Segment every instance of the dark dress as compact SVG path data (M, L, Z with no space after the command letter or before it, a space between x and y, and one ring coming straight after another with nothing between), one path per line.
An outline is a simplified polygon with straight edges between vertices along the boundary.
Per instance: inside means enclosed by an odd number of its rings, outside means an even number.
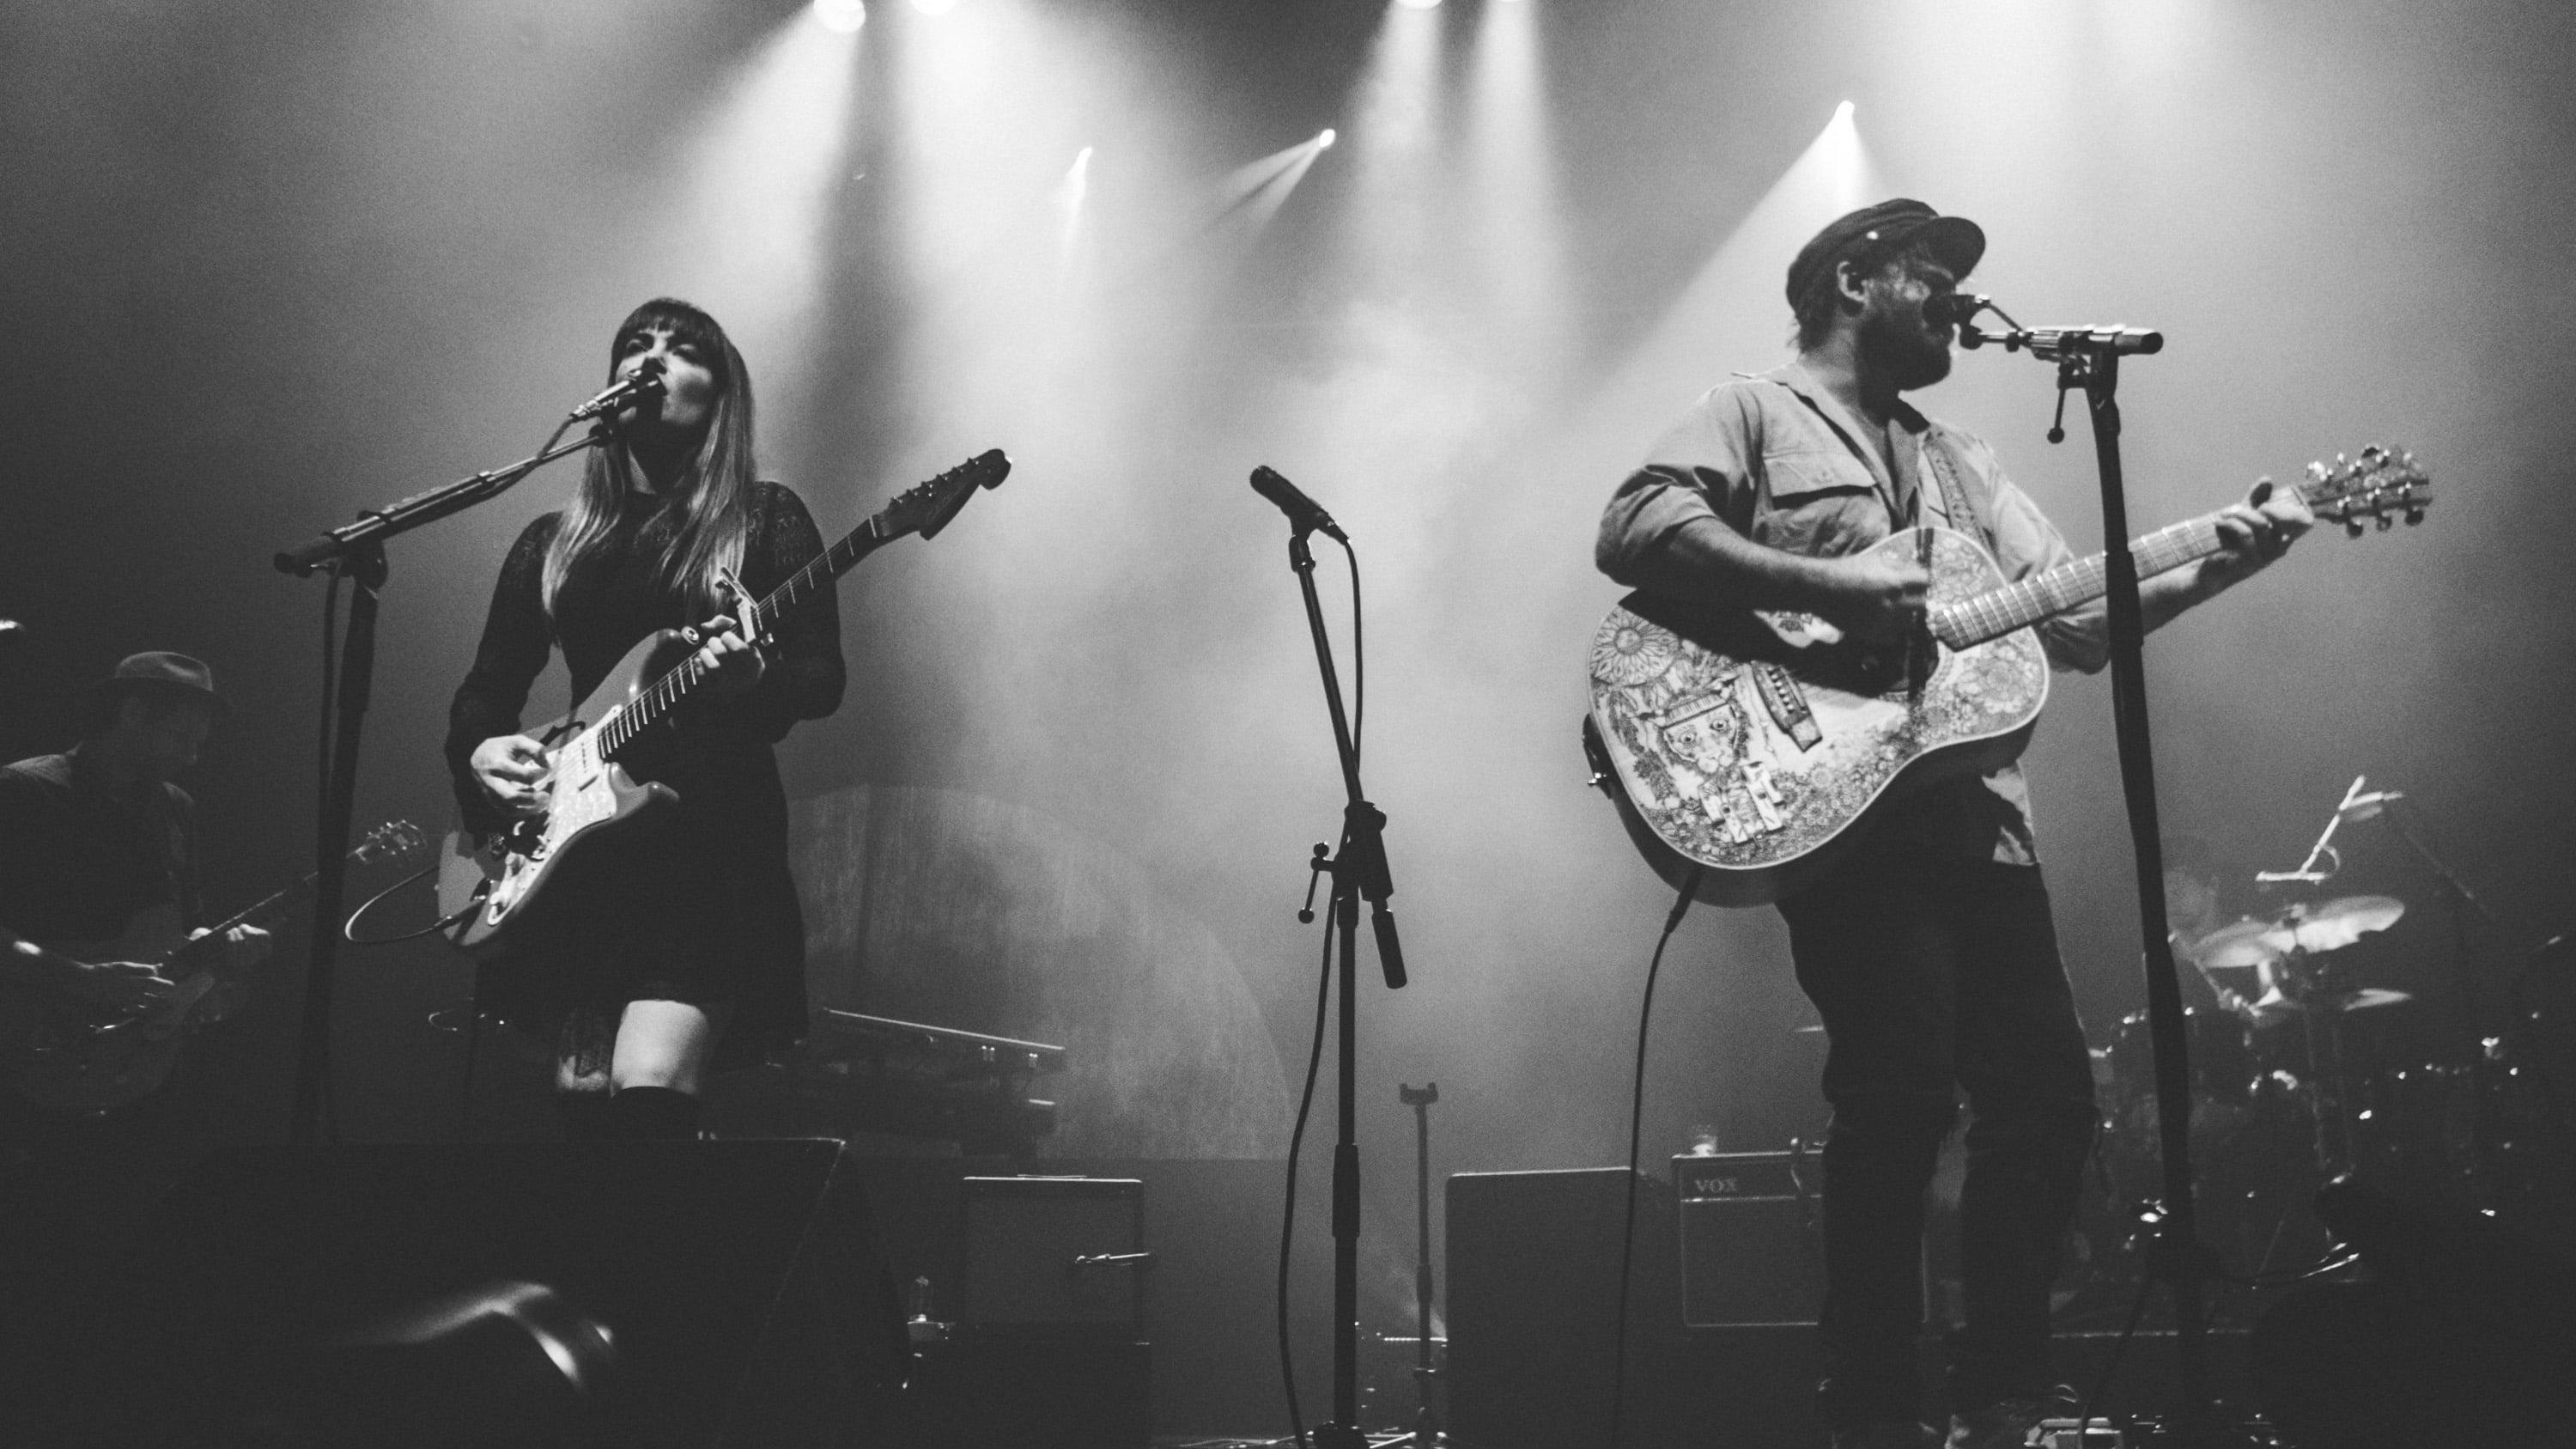
M748 1064L802 1036L806 1020L803 925L788 867L786 804L771 746L799 719L823 717L837 707L845 685L835 595L828 583L774 623L775 647L759 685L732 699L696 697L617 753L631 775L671 786L679 801L592 842L580 859L582 871L549 884L562 895L484 966L482 1005L506 1019L552 1035L571 1008L614 1011L635 998L668 999L735 1008L714 1059L719 1067ZM540 516L522 532L503 565L474 665L453 699L446 752L466 826L484 832L503 822L469 769L471 752L486 738L518 732L530 687L560 645L576 701L586 697L636 644L656 630L696 624L705 615L665 588L658 573L672 525L660 497L630 496L610 538L576 565L559 592L553 628L540 603L541 568L561 515ZM757 483L741 582L762 597L823 549L803 501L781 484Z

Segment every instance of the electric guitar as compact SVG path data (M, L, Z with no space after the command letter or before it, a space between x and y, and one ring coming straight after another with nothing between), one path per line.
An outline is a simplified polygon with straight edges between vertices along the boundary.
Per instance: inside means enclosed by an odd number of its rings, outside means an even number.
M313 892L318 877L309 873L298 882L276 891L193 937L181 924L176 905L157 906L138 914L122 935L110 941L47 943L49 948L79 960L134 961L154 964L177 985L172 994L135 1015L108 1022L69 999L51 999L26 1011L6 1046L16 1065L10 1082L23 1097L48 1107L71 1112L102 1112L147 1095L168 1078L190 1033L216 1016L209 999L230 975L221 962L227 933L243 925L268 926ZM395 820L375 828L349 854L353 862L366 865L399 864L424 851L426 835L409 821Z
M1886 801L1929 783L1992 772L2022 753L2046 699L2049 669L2033 625L2105 593L2107 556L2098 554L2008 584L1981 542L1939 527L1899 531L1873 550L1914 558L1929 569L1927 637L1897 648L1863 646L1811 614L1711 610L1633 592L1605 618L1590 652L1591 702L1582 733L1595 784L1612 800L1640 853L1676 889L1698 868L1701 899L1734 906L1772 902L1830 869ZM2359 536L2364 520L2421 522L2432 482L2408 454L2370 446L2355 459L2311 464L2295 488L2316 514ZM2142 580L2221 550L2215 513L2155 531L2129 544Z
M518 926L549 911L565 862L577 862L597 839L678 798L675 791L658 782L637 783L616 758L619 751L669 715L703 679L695 639L679 630L661 630L639 642L573 710L530 734L544 747L548 767L539 810L484 839L460 829L448 835L439 874L439 908L452 922L444 932L453 943L478 954L498 950ZM979 488L996 488L1011 470L1003 452L993 449L908 490L757 602L736 598L741 633L762 640L778 614L884 545L909 534L936 537Z

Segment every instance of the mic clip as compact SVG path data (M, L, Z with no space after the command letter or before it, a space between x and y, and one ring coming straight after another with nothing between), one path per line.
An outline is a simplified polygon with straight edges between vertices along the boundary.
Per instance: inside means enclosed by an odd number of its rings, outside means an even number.
M606 422L631 403L664 396L667 389L662 379L664 365L658 358L646 357L633 374L619 379L570 413L566 422L577 422L596 419Z

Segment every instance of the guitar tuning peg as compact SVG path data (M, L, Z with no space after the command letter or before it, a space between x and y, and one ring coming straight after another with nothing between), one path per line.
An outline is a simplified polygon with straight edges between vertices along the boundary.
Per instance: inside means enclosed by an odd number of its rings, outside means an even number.
M2387 531L2394 526L2395 519L2387 513L2383 512L2376 515L2375 525L2378 531Z
M2359 519L2347 518L2342 522L2348 537L2359 538L2366 531Z
M2417 525L2424 521L2425 511L2420 505L2404 510L2404 520L2409 526Z

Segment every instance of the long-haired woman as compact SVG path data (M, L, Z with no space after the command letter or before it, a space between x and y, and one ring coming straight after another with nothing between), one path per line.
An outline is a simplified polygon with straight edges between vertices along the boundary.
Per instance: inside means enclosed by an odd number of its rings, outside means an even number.
M549 882L547 902L485 967L483 1003L507 1019L549 1032L557 1046L557 1082L571 1136L693 1137L702 1082L712 1068L752 1062L804 1031L803 926L787 863L786 806L771 747L795 723L836 709L845 684L833 590L818 589L755 643L736 628L731 580L757 600L823 549L799 496L754 474L752 387L743 359L711 316L667 297L644 303L619 327L611 347L611 380L659 362L665 393L614 418L568 507L532 521L506 555L474 664L453 699L446 752L468 828L487 832L541 805L545 760L519 718L533 682L560 648L575 701L587 696L635 644L661 628L695 628L709 675L678 711L618 751L633 776L670 785L678 802L586 843L578 873Z

